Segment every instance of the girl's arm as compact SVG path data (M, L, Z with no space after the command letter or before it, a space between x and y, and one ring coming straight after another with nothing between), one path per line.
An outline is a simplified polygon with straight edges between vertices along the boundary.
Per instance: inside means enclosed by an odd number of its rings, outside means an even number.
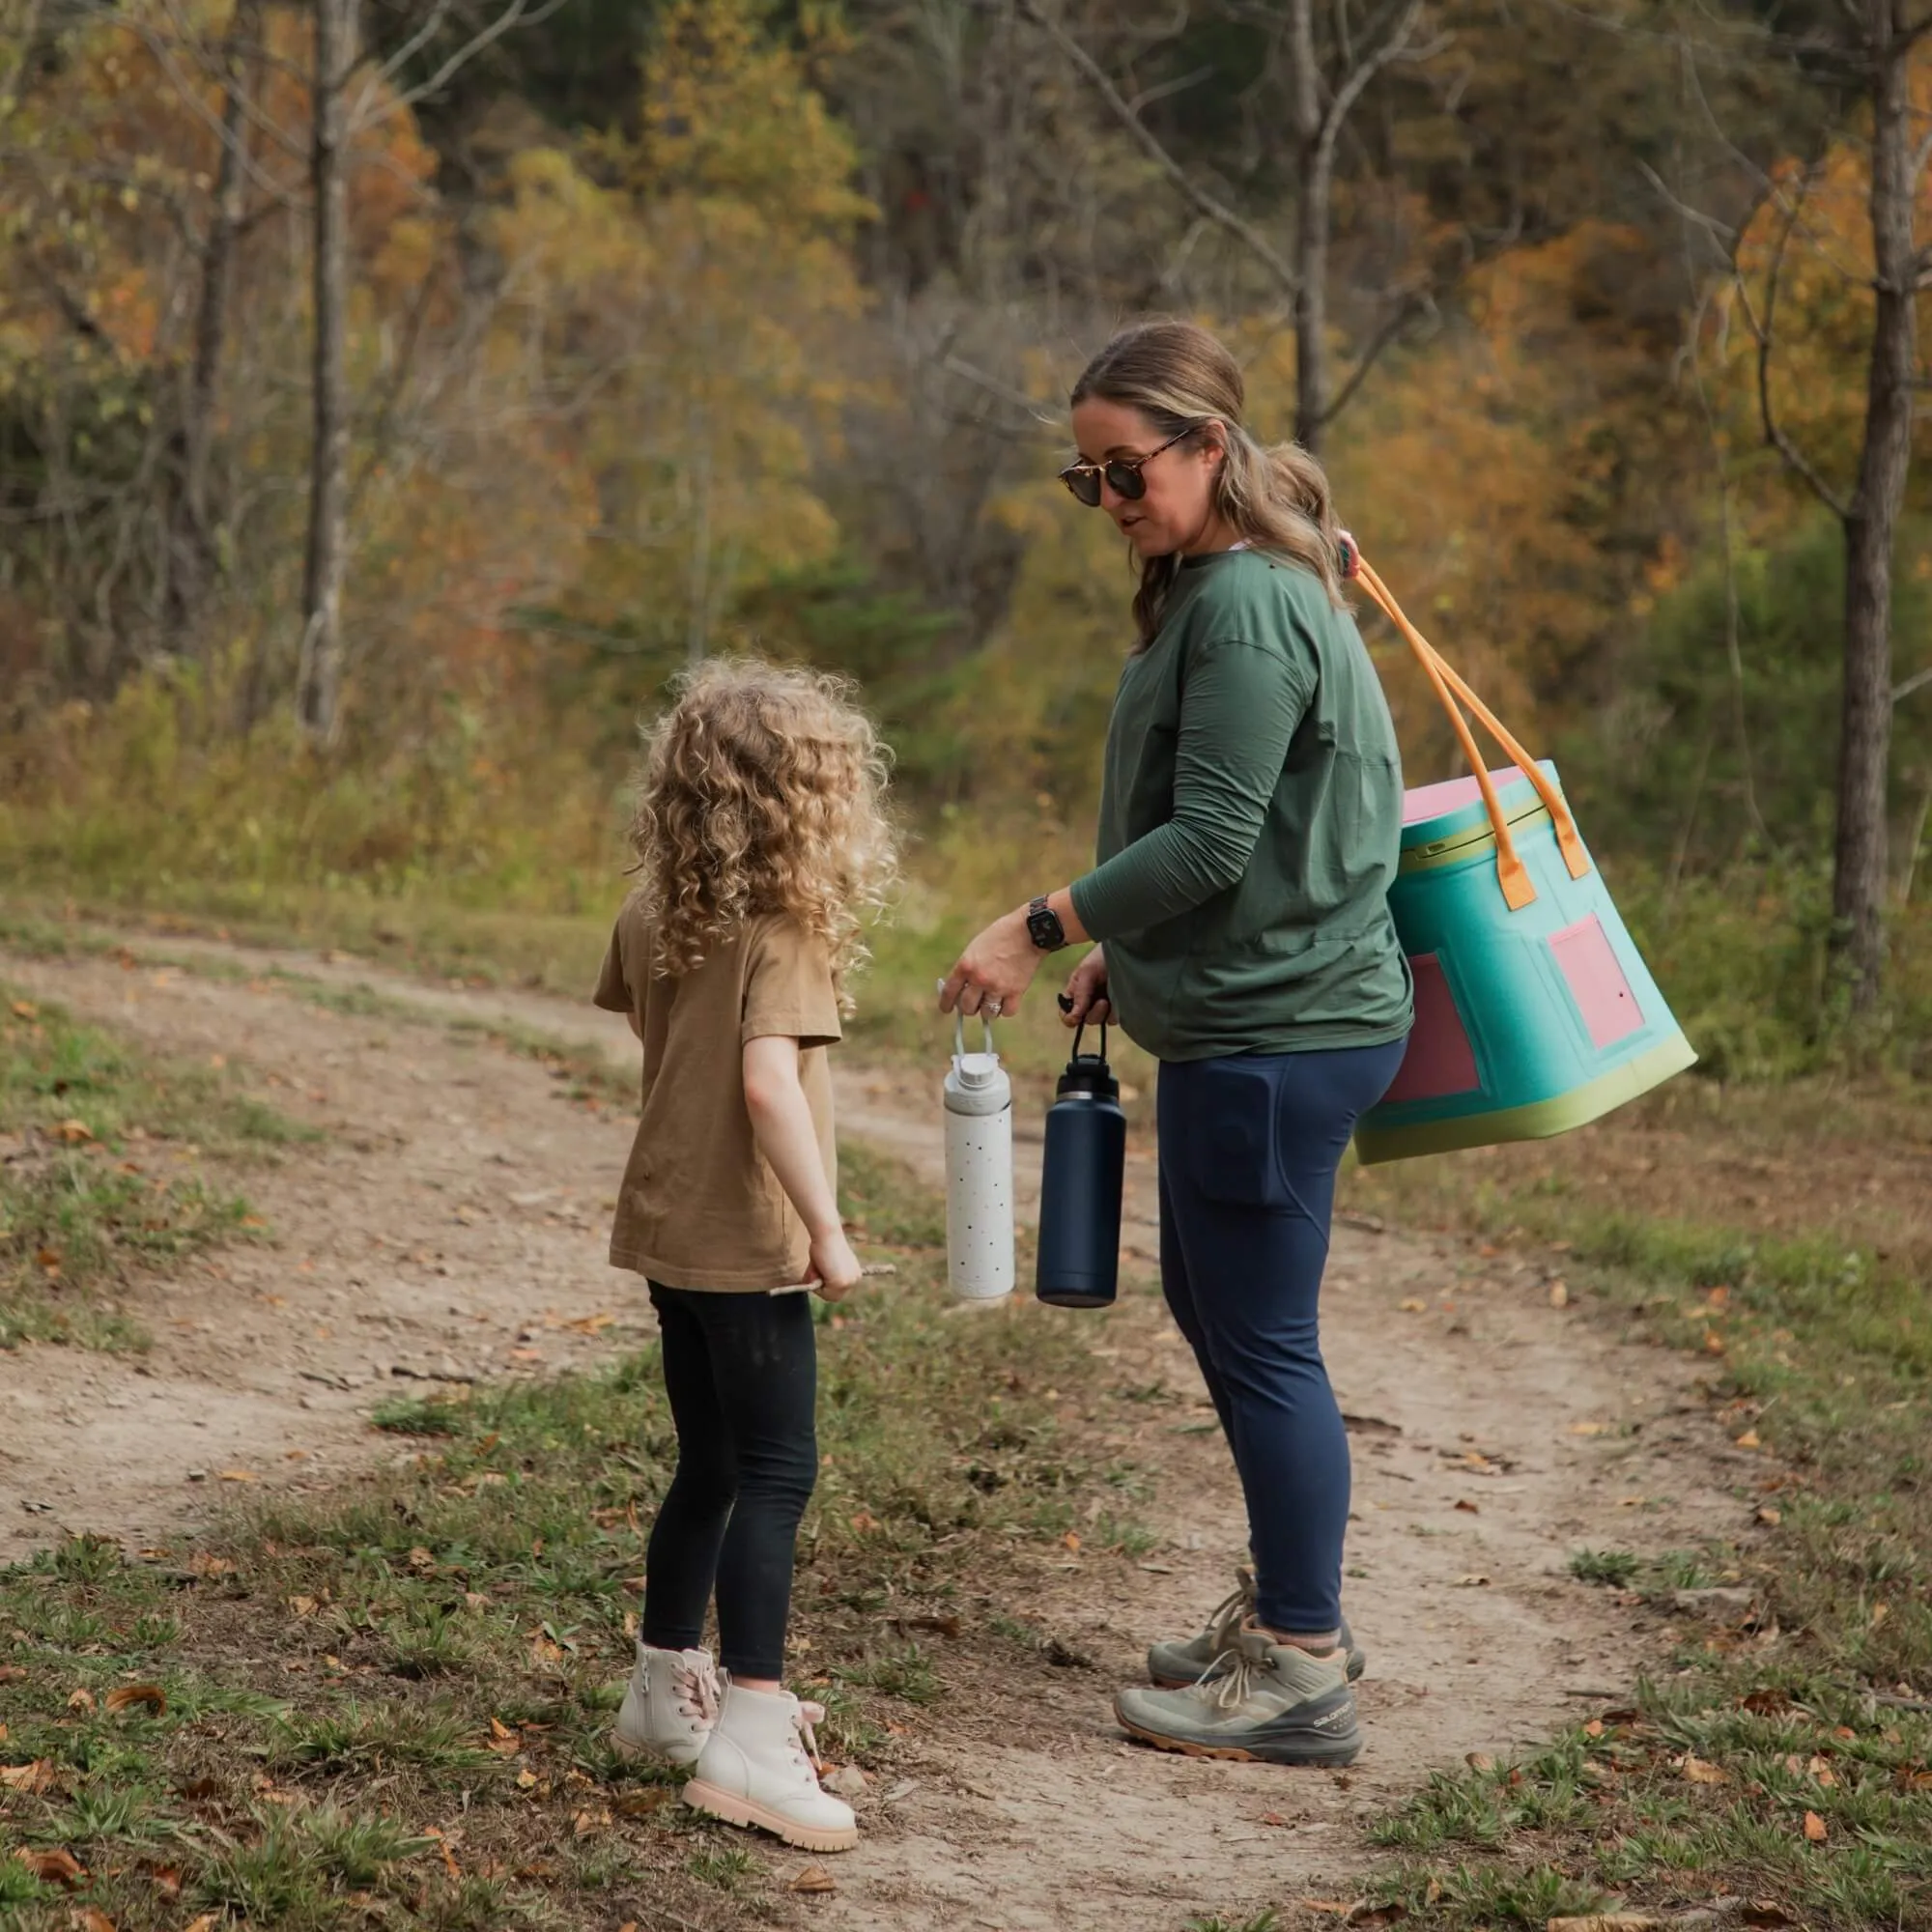
M811 1268L826 1300L842 1299L860 1281L862 1269L844 1235L834 1191L826 1172L818 1137L799 1074L799 1041L789 1036L765 1036L749 1040L743 1048L743 1089L755 1142L804 1223L810 1238Z

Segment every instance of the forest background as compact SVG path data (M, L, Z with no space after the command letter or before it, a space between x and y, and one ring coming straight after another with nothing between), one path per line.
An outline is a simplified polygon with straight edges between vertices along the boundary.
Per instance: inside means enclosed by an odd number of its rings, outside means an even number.
M853 673L895 743L916 876L880 961L909 991L973 919L1076 870L1090 835L1101 735L1127 636L1128 571L1111 531L1060 489L1067 384L1114 326L1151 310L1198 316L1239 347L1256 430L1320 447L1347 523L1412 614L1534 748L1551 753L1707 1069L1737 1079L1846 1064L1932 1071L1932 519L1919 317L1932 282L1932 36L1899 5L1451 0L0 0L0 879L92 910L155 908L515 967L579 988L622 882L624 794L638 723L691 660L749 647ZM1453 773L1454 740L1391 632L1365 616L1416 783Z

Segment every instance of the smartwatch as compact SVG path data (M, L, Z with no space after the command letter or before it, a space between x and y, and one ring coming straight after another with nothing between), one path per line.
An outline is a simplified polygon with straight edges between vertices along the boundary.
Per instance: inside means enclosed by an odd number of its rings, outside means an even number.
M1031 901L1028 908L1026 922L1029 934L1035 947L1043 952L1051 952L1062 949L1068 943L1063 922L1051 908L1047 895L1040 895Z

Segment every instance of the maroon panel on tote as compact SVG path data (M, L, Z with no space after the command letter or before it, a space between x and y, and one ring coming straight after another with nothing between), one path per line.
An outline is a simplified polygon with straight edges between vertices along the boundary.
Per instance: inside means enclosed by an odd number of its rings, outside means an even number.
M1383 1103L1432 1099L1478 1090L1480 1081L1471 1042L1437 954L1412 956L1409 962L1414 982L1415 1021L1404 1061Z

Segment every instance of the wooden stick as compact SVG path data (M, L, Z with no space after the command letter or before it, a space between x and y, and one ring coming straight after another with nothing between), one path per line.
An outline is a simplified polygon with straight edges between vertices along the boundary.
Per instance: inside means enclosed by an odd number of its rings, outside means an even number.
M816 1292L823 1284L817 1280L782 1286L767 1291L768 1294L775 1295ZM862 1271L863 1277L869 1278L896 1275L897 1269L895 1264L864 1264Z

